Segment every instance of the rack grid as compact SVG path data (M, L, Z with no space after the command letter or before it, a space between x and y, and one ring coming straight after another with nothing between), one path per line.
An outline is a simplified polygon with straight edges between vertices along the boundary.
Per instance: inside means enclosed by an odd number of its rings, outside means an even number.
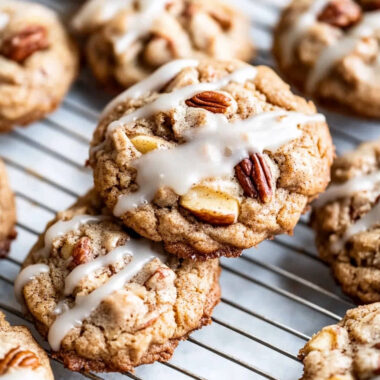
M120 380L124 378L147 380L154 379L270 379L293 380L301 376L302 366L297 357L298 351L312 335L322 327L337 322L353 304L340 290L332 278L328 268L317 256L313 241L313 234L307 223L307 217L303 217L292 236L281 236L261 244L259 248L248 250L238 259L221 259L223 270L221 278L223 297L220 304L215 310L212 325L194 333L188 341L181 342L170 362L139 367L134 374L98 374L92 373L74 374L64 369L61 363L51 360L56 379L89 379ZM38 236L55 213L66 208L92 186L91 172L83 166L88 154L88 145L99 113L110 98L95 82L89 73L83 71L60 108L54 114L26 129L19 129L0 137L0 155L5 161L17 201L18 219L17 227L18 239L14 242L9 257L0 263L0 309L5 312L12 323L28 325L38 340L38 335L15 301L13 294L13 282L26 255ZM280 11L286 0L239 0L238 4L253 18L252 34L258 47L258 56L252 63L274 66L270 52L271 32ZM350 118L322 110L326 114L338 153L354 148L360 141L377 138L379 125L375 122ZM79 5L77 0L41 0L39 1L67 16ZM40 340L41 344L49 351L45 343Z

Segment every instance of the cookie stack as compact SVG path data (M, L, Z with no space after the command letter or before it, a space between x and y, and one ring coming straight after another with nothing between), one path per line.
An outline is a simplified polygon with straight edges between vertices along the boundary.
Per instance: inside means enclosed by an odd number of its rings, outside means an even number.
M239 256L242 251L278 234L291 232L309 203L327 186L333 155L332 141L324 117L316 112L314 105L293 94L285 83L269 68L252 66L237 60L182 59L171 61L120 95L105 108L91 143L89 165L93 168L95 188L68 210L57 215L28 256L16 283L16 294L24 301L40 333L47 338L54 352L71 370L128 371L141 364L168 360L179 341L201 326L210 323L212 310L219 300L219 256Z

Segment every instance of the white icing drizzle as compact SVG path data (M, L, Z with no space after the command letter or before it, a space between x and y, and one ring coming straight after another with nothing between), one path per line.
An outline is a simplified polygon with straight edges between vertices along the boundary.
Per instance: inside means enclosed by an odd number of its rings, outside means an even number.
M126 26L128 30L125 34L120 37L114 38L114 46L116 54L121 54L127 50L130 46L130 45L141 37L149 33L152 25L156 18L164 11L165 7L169 0L138 0L140 11L138 14L134 15L133 19L128 19Z
M353 236L359 233L367 230L371 227L376 225L380 223L380 203L377 203L373 209L352 225L347 229L342 237L337 241L332 244L331 247L334 252L339 252L343 247L346 242Z
M123 259L127 256L131 255L131 249L128 243L126 245L118 247L106 255L104 256L100 256L96 259L88 263L77 266L68 276L65 280L65 287L64 294L67 295L71 294L82 279L88 276L94 274L98 270L106 267L118 262Z
M95 222L99 222L107 218L103 216L83 215L75 215L71 220L65 221L60 220L51 226L46 232L44 238L44 247L37 252L37 256L47 257L51 250L54 240L59 237L71 231L76 230L83 224Z
M165 257L162 253L161 249L150 242L145 240L130 240L127 244L129 254L132 258L131 262L122 270L110 278L106 283L95 290L88 295L76 298L75 306L69 310L58 316L50 328L48 336L48 340L50 345L54 351L59 350L62 341L72 328L81 326L84 320L89 317L94 310L99 306L102 301L116 291L123 289L126 283L142 270L145 265L154 259L158 258L165 263Z
M299 137L302 132L298 129L299 124L324 121L324 117L320 115L306 115L293 112L280 111L259 114L251 118L231 124L222 116L209 113L210 121L205 127L191 130L187 136L187 142L169 150L155 150L142 156L133 163L138 172L136 181L139 186L139 190L133 193L121 195L113 211L116 216L121 216L127 211L151 201L160 187L170 187L179 195L185 195L192 186L201 180L212 177L233 176L234 167L251 153L267 151L275 151L284 144Z
M10 20L10 18L9 14L1 12L0 13L0 31L1 31L6 28Z
M320 207L328 203L337 199L342 198L348 197L359 191L371 191L376 185L380 183L380 170L372 173L355 177L343 183L339 184L334 184L329 187L326 192L321 195L318 200L314 203L316 207Z
M60 301L59 301L53 312L55 315L59 315L69 310L69 305L67 304L65 299L64 299Z
M130 45L140 38L149 33L153 23L165 9L170 0L91 0L85 4L75 17L72 23L73 27L78 30L84 29L93 22L103 24L107 22L113 18L121 11L130 9L132 11L133 2L136 2L140 11L132 13L126 18L124 27L126 31L122 35L113 37L114 49L117 54L123 54L130 46Z
M249 65L246 65L216 82L206 83L200 83L184 87L170 93L166 93L160 94L156 100L142 107L131 113L124 116L120 119L110 123L107 130L107 134L111 134L116 129L131 122L135 121L141 118L146 118L158 112L164 112L177 107L181 102L186 100L203 91L216 91L226 86L231 82L244 83L248 80L253 80L257 74L257 70L253 67Z
M289 31L283 35L281 42L281 47L283 51L283 55L284 63L289 66L293 60L294 52L296 45L304 34L316 23L318 15L323 10L330 0L317 0L313 1L308 10L299 17L295 24L291 27Z
M331 69L337 62L354 51L359 41L364 38L372 36L376 30L380 30L380 11L376 11L364 15L362 21L342 38L337 40L335 44L329 46L324 49L318 58L311 72L307 81L307 91L312 92L321 80ZM367 76L370 81L375 79L375 75L380 72L378 60L374 65L368 65L368 69L372 72L372 76L367 72Z
M101 24L105 23L113 18L119 12L124 9L127 9L131 4L133 0L91 0L86 2L80 10L75 16L72 22L73 27L78 30L80 30L84 28L95 19Z
M143 95L154 91L158 91L183 70L184 68L197 66L199 62L197 60L189 59L179 59L170 62L164 65L147 78L134 85L119 95L106 106L100 117L101 119L118 104L124 102L130 98L137 98Z
M18 301L22 304L22 292L24 287L31 281L40 275L44 273L49 273L50 270L48 265L43 264L36 264L25 267L19 274L15 282L14 289L15 295Z

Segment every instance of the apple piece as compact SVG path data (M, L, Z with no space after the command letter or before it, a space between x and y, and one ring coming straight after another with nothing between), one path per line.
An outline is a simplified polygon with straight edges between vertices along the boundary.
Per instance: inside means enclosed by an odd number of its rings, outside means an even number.
M139 136L132 137L130 140L131 142L137 150L143 154L145 154L158 148L162 145L163 145L164 140L160 138L152 136L146 135L137 135Z
M189 192L180 198L180 205L184 208L189 211L199 219L205 222L215 225L229 225L236 222L239 214L239 201L235 198L228 194L223 192L217 191L208 187L202 186L197 186L192 188Z

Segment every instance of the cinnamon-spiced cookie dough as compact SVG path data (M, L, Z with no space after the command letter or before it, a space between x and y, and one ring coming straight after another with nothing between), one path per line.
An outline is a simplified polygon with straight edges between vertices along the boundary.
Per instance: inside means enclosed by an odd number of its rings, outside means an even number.
M15 284L15 293L23 300L39 331L48 341L56 357L63 360L68 368L75 371L132 371L137 365L169 360L180 340L185 339L194 330L211 323L211 312L220 299L219 279L220 267L217 259L204 262L178 259L165 253L159 245L153 245L150 241L129 236L117 221L109 215L94 192L91 192L70 209L57 215L31 251Z
M263 240L282 233L291 233L305 207L327 186L333 154L333 148L329 131L323 116L316 114L314 105L294 95L272 70L266 67L254 67L239 61L196 60L178 60L165 65L151 76L120 95L105 110L93 137L90 162L94 170L95 186L114 214L139 234L155 241L163 241L167 251L180 257L204 258L240 255L242 249L255 246Z
M10 247L11 242L16 236L15 225L16 219L16 215L14 195L9 185L5 165L0 158L0 258L1 258L7 255Z
M57 16L53 11L35 3L10 0L1 0L0 5L0 132L5 132L9 130L15 125L26 125L42 117L56 108L68 90L77 72L78 60L77 51L68 36Z
M348 311L344 319L337 324L323 328L319 333L315 334L300 352L300 358L304 364L304 373L301 380L377 380L380 370L380 303L374 303L374 304L362 306Z
M9 380L23 379L28 380L54 380L53 374L51 369L49 360L45 352L35 341L27 328L22 326L10 326L6 320L4 314L0 311L0 379Z
M220 0L135 0L131 1L105 0L88 0L72 21L74 29L84 35L86 40L86 56L95 75L105 86L126 88L143 79L161 65L178 58L208 58L231 59L236 58L249 61L253 54L249 28L249 21L233 4Z
M380 301L380 252L379 248L380 228L380 141L376 141L362 144L354 151L337 158L332 168L332 184L316 203L311 221L312 225L316 232L316 241L321 258L331 265L333 273L346 293L358 300L367 303Z
M284 11L275 32L274 39L274 53L280 69L292 83L309 95L329 106L368 117L380 118L380 2L376 0L294 0Z

